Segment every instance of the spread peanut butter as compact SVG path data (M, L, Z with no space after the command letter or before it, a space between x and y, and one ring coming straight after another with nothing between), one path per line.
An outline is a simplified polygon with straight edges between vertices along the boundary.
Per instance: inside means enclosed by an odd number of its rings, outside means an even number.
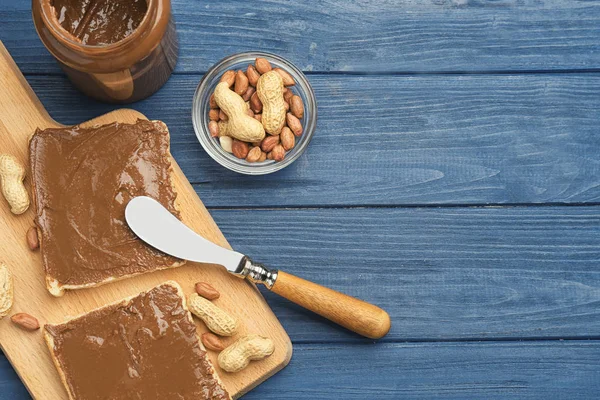
M68 389L74 399L229 399L229 395L214 376L214 370L199 343L194 325L175 284L165 283L126 302L105 307L60 325L46 325L45 329L50 338L49 343L57 365L63 374Z
M54 8L57 20L64 29L84 44L93 45L106 45L118 42L131 34L139 25L147 11L147 4L145 0L51 0L51 4Z
M176 196L172 184L168 129L162 122L140 120L135 124L114 123L94 128L74 127L40 130L35 133L30 143L30 153L35 211L35 221L40 230L42 259L49 285L70 288L94 285L112 279L168 267L179 264L179 260L158 251L139 240L126 224L124 213L127 204L134 196L145 195L154 198L176 215L175 200Z

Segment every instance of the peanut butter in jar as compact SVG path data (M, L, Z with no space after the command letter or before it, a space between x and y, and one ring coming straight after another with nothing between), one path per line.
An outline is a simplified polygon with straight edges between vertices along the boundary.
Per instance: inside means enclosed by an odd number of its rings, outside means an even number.
M170 0L32 0L32 12L36 29L43 43L57 60L74 85L85 94L99 100L112 103L130 103L146 98L163 86L170 76L177 62L178 46L174 22L172 17Z

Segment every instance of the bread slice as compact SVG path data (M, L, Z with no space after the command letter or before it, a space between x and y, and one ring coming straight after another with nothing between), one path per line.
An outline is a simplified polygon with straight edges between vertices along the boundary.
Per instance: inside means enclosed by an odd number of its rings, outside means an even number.
M47 288L53 296L61 296L64 291L92 287L144 273L183 265L185 261L168 256L138 240L125 223L124 210L127 202L135 196L144 195L154 197L178 217L179 213L174 182L168 127L163 122L139 120L134 124L115 123L87 128L78 127L56 128L36 131L30 141L30 160L32 175L33 201Z
M113 391L109 398L127 398L127 393L118 389L125 388L137 394L146 389L161 376L153 375L154 369L190 378L184 384L194 386L194 391L182 393L182 383L165 377L161 380L163 395L168 392L170 398L192 399L232 399L207 356L186 303L186 298L179 284L173 281L167 281L147 291L85 313L56 325L44 325L44 337L50 351L52 359L70 400L86 400L85 390L78 390L81 384L97 383L99 387L87 387L88 394L91 389L95 398L103 391ZM159 346L157 347L170 357L166 359L171 365L164 365L164 357L159 365L143 365L139 375L115 374L105 374L119 377L118 381L104 381L96 375L108 369L113 369L118 372L125 369L125 364L112 363L109 368L97 369L93 364L95 359L102 359L102 347L106 340L110 349L114 348L115 341L124 348L137 345L134 341L120 343L119 339L123 337L138 337L139 332L155 328L161 331L160 321L155 320L156 328L152 323L139 329L137 319L133 318L135 326L127 325L123 327L123 333L112 338L102 338L101 332L95 332L87 325L90 330L85 330L86 322L101 323L101 329L115 321L119 321L119 316L133 306L134 311L138 311L139 301L150 299L148 304L153 304L153 309L157 316L180 308L168 309L173 303L155 306L151 298L162 290L175 292L185 315L176 327L169 326L165 328L165 335L183 335L183 331L193 329L193 340L183 336L180 341L191 347L187 355L193 360L206 364L208 371L201 378L197 376L198 370L182 370L182 355L170 353L175 349ZM84 372L60 352L67 348L67 340L73 341L72 345L86 363ZM101 350L89 351L87 345L79 340L78 331L83 332L86 339L90 337L103 342L98 346L98 341L93 344ZM141 352L135 355L141 360L152 358L153 354ZM206 389L206 383L203 379L209 380L213 386L212 392ZM87 372L95 375L88 379L82 379ZM151 398L158 396L162 393L155 392ZM114 396L115 391L124 397ZM164 339L158 335L157 342ZM124 363L131 362L127 358ZM181 315L177 312L171 315ZM176 350L182 350L178 345Z

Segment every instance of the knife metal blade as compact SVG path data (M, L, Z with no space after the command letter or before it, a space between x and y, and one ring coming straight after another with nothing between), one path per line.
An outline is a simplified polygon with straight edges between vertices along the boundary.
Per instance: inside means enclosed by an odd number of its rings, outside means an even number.
M242 262L244 255L217 245L204 238L185 225L157 201L149 197L139 196L131 200L127 205L125 211L125 218L132 231L142 240L160 251L179 258L196 262L221 265L233 273L240 273L243 267Z

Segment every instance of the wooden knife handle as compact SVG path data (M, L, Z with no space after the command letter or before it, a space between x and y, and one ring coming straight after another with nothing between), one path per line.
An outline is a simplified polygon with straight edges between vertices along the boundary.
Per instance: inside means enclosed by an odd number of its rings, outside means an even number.
M285 298L334 322L350 330L368 338L377 339L381 338L387 334L391 325L390 317L385 311L374 305L284 272L277 270L277 276L270 290Z

